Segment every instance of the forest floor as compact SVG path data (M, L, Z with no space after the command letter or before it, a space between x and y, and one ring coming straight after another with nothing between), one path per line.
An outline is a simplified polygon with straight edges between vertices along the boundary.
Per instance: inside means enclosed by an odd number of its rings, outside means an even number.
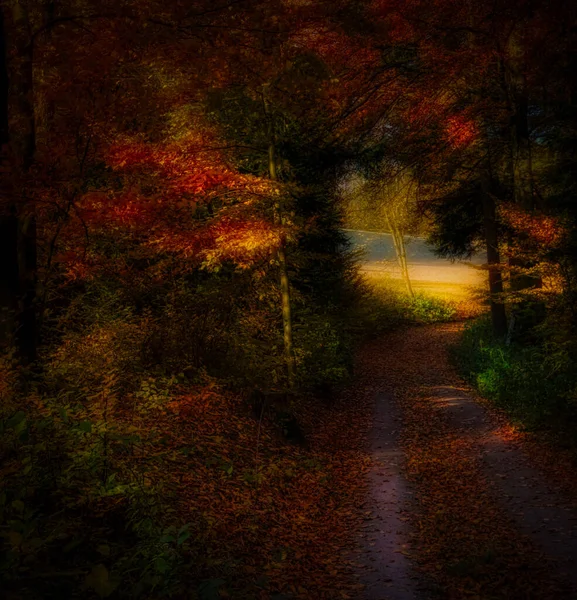
M408 327L367 342L358 354L356 393L374 401L374 418L368 446L373 461L369 471L365 514L355 558L365 600L460 599L577 599L577 501L575 472L570 457L512 426L505 416L486 404L458 377L449 359L449 347L457 342L463 323Z

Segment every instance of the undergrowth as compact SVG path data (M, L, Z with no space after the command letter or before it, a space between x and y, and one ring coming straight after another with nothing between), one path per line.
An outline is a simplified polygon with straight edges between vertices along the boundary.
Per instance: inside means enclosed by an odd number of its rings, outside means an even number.
M334 522L349 523L364 465L362 454L349 451L360 440L354 403L336 410L333 389L351 376L352 340L358 334L350 319L340 319L333 308L312 307L295 291L294 336L298 378L294 392L277 413L254 415L249 398L254 391L286 397L286 380L276 282L233 271L216 274L192 274L172 285L142 279L120 288L111 276L87 283L82 290L68 290L68 304L47 320L46 342L41 349L41 370L26 372L8 352L0 360L0 587L2 593L26 600L77 598L251 598L278 593L303 594L299 589L305 582L312 595L330 584L343 591L350 582L346 565L337 564L351 527L335 529ZM364 294L351 276L351 296ZM317 390L325 392L325 399L314 397ZM348 449L345 457L333 444ZM322 432L336 422L329 436ZM352 300L350 317L358 308Z
M386 279L378 284L373 280L369 289L368 296L362 305L363 312L361 318L365 332L377 333L392 329L403 324L428 324L451 321L460 317L458 304L452 300L439 297L427 292L417 292L411 297L405 291L394 285L389 285Z
M415 294L414 298L407 298L402 305L404 310L405 318L418 323L426 324L451 321L457 316L457 309L455 305L449 301L424 294Z
M484 317L467 324L460 342L453 350L453 356L462 376L474 385L482 395L510 414L520 425L529 430L547 431L563 443L577 449L577 377L567 344L557 344L549 337L546 323L539 331L540 336L529 345L514 342L509 345L493 336L489 319Z

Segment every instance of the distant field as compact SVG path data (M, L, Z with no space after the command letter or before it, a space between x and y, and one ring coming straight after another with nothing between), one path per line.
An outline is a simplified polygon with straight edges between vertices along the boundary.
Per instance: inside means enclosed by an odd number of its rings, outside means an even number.
M418 263L412 262L409 258L409 269L411 280L423 282L438 283L444 283L450 285L483 286L487 275L480 267L460 262L451 263L433 256L427 261L422 261ZM392 261L366 262L363 265L363 271L374 273L384 273L393 278L400 278L401 274L396 260Z
M485 287L478 285L471 285L460 282L452 282L428 280L416 280L412 279L411 282L415 292L421 292L425 293L446 299L452 299L459 300L477 293ZM404 283L401 279L383 271L374 271L362 269L363 274L370 283L378 287L383 286L401 291L405 289Z
M415 292L430 295L456 304L464 317L477 314L484 309L482 300L487 284L486 272L482 268L485 256L474 256L470 262L450 261L437 257L422 239L412 238L407 245L407 255L412 285ZM356 247L364 251L362 271L366 278L377 290L403 292L405 289L395 255L394 248L390 234L358 231L348 231L351 240Z

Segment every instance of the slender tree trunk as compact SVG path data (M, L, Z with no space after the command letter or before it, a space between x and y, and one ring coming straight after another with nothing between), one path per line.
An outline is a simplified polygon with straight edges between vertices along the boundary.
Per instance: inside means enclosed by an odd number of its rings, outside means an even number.
M389 211L386 211L386 218L388 227L391 232L397 260L401 271L401 275L408 293L411 298L415 297L410 277L406 255L406 247L403 233L396 224L395 219L391 217Z
M507 320L504 303L500 297L503 293L503 285L498 240L495 203L490 188L490 176L487 172L482 175L482 199L484 228L487 256L491 315L493 331L496 337L504 337L507 333Z
M493 332L496 337L503 338L507 335L507 318L506 309L503 299L503 284L499 246L499 237L497 225L495 200L491 192L492 183L490 149L489 137L485 125L483 125L485 148L488 153L488 157L485 164L481 168L480 176L481 182L481 200L483 215L483 226L487 256L490 306L491 319ZM471 31L468 35L469 45L473 50L475 47L475 38L472 32L474 27L473 10L473 2L468 0L468 21Z
M406 252L406 248L405 239L402 231L398 230L398 240L400 251L401 260L403 272L403 276L408 293L411 298L415 297L410 277L407 258Z
M35 206L28 195L30 170L35 157L36 139L33 88L33 47L28 16L24 3L15 0L3 14L7 45L6 69L8 81L7 108L9 140L8 147L9 162L5 188L7 192L11 227L16 223L16 247L7 252L11 262L16 256L16 265L8 266L13 277L17 273L17 290L15 336L23 363L31 363L36 359L37 337L36 302L37 250Z
M294 384L296 371L293 344L292 314L290 292L290 284L288 275L286 255L286 243L283 236L277 252L280 270L280 284L283 327L283 333L284 349L289 386L292 388ZM277 180L276 157L274 142L269 145L268 159L269 169L269 175L272 180ZM279 199L275 205L275 220L281 226L283 222L283 210L282 203Z
M18 305L19 282L18 263L18 219L10 210L9 206L2 205L0 209L2 213L0 217L0 348L13 346L15 342L16 316Z
M38 340L37 313L37 229L36 218L34 214L29 214L21 219L18 244L20 281L19 322L19 329L17 335L19 350L25 362L30 363L36 361Z
M13 345L16 326L15 316L17 309L19 285L18 266L18 222L11 196L11 187L8 180L10 175L8 149L9 135L8 96L8 79L4 12L0 9L0 347L8 347Z

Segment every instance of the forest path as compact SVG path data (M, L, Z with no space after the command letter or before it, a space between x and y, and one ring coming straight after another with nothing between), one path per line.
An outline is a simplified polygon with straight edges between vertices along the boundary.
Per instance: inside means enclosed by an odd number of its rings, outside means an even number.
M370 442L372 466L369 472L366 520L359 539L359 578L365 586L364 600L463 599L577 599L577 514L576 505L546 479L510 431L505 419L486 406L457 375L449 360L449 347L457 341L463 324L455 323L407 328L371 341L364 346L358 357L359 388L374 398L375 407Z

